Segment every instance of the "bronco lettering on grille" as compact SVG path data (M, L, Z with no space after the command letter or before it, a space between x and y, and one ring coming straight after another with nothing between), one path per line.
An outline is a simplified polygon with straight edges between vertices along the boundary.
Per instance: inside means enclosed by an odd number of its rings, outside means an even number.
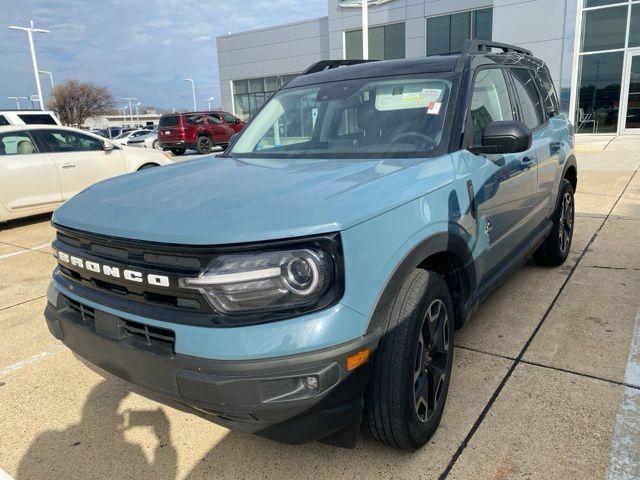
M128 269L122 269L114 266L101 264L97 262L86 260L61 251L57 251L57 256L60 261L85 270L96 273L100 273L106 276L119 279L123 279L130 282L139 283L146 283L152 286L163 287L170 287L170 281L168 276L153 274L146 274L139 271Z

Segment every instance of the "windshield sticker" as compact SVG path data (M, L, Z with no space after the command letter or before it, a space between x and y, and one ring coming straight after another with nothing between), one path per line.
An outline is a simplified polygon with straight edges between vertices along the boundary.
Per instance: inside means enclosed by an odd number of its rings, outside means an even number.
M425 88L423 83L411 84L402 86L384 85L378 87L376 92L375 103L376 110L381 111L388 111L421 108L428 106L430 110L432 104L438 104L435 114L439 113L442 103L441 103L444 93L444 88Z
M440 112L442 106L442 102L430 102L427 108L427 113L433 115L438 115Z

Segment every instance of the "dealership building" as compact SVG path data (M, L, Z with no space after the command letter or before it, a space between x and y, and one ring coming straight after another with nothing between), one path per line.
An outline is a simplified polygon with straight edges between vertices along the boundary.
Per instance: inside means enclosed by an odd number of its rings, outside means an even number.
M464 41L471 38L514 44L528 49L547 63L560 95L563 110L571 114L580 133L619 134L640 133L640 0L390 0L369 3L369 54L371 59L398 59L459 52ZM328 16L217 37L217 45L222 107L245 119L250 118L279 87L317 61L331 59L356 59L362 57L362 20L360 8L350 8L338 0L328 0Z

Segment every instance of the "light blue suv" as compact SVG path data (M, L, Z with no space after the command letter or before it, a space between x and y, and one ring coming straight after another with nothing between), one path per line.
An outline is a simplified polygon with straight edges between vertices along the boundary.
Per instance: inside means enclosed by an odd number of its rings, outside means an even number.
M53 274L45 314L50 331L81 357L120 377L195 408L220 424L292 444L316 440L346 447L354 446L362 421L376 439L407 451L424 445L440 423L450 381L455 330L462 327L479 303L531 256L542 265L562 265L570 249L574 223L573 193L578 179L571 124L560 110L547 66L525 50L508 45L470 41L462 54L380 62L325 61L315 65L277 92L223 154L112 179L94 185L59 208L53 218L58 265Z

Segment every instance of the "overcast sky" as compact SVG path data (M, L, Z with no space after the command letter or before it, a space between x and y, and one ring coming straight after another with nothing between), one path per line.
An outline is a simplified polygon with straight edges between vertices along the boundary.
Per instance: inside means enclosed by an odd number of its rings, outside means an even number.
M184 78L194 78L199 109L206 107L206 99L213 95L218 106L219 88L215 37L223 34L327 15L327 0L14 0L0 0L0 108L15 108L15 102L8 100L7 96L27 96L36 93L35 83L26 33L7 29L9 25L26 26L31 19L37 27L50 30L51 34L34 34L39 68L52 71L56 83L69 79L88 81L110 88L120 105L124 105L123 97L137 97L145 105L153 105L164 108L191 108L191 90ZM43 95L47 100L50 89L48 77L41 76Z

